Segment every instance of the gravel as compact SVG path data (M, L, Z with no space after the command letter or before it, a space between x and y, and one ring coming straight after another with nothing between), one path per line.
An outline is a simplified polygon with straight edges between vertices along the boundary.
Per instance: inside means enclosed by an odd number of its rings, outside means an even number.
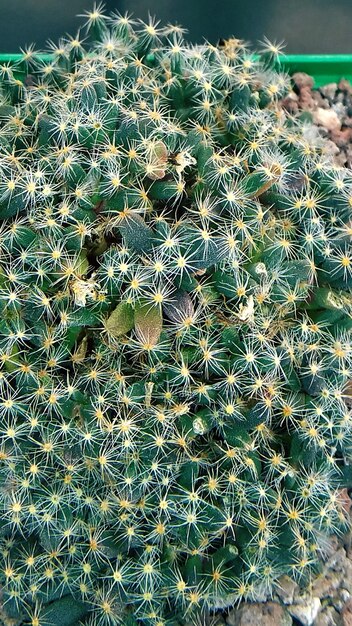
M337 165L352 168L352 84L347 80L341 79L338 83L334 82L314 89L314 81L312 77L299 71L292 76L292 90L281 102L281 106L289 113L295 116L303 115L306 122L314 128L312 132L325 141L326 148L334 157Z

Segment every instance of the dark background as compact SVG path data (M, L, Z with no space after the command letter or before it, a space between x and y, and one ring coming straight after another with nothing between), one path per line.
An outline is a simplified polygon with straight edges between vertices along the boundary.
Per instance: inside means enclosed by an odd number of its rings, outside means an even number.
M219 37L235 36L253 42L262 39L264 35L277 41L285 40L287 53L352 53L352 0L108 0L104 3L108 9L133 12L134 16L146 19L149 11L164 23L170 21L178 23L189 29L188 38L195 42L201 42L205 38L215 43ZM75 15L93 7L92 0L0 0L0 52L17 52L19 48L33 42L43 49L46 39L56 40L62 35L75 33L80 21Z

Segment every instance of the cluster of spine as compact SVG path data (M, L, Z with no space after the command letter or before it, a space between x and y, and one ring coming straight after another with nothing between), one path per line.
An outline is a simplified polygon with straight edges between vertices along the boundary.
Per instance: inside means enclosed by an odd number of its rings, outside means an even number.
M105 15L99 5L86 15L87 46L78 35L50 45L51 61L45 61L30 47L17 63L0 66L0 584L8 622L34 626L180 626L216 609L268 593L283 573L308 581L326 547L329 535L347 527L341 488L350 480L352 417L347 404L351 370L352 255L351 238L352 175L331 163L322 150L306 143L303 124L287 117L277 104L289 87L289 78L279 71L279 50L267 42L257 57L238 39L195 45L186 44L182 27L133 20L127 15Z

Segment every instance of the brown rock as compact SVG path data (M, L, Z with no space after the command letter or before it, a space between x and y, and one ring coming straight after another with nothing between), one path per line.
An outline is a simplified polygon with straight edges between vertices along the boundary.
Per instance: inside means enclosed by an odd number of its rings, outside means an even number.
M351 600L351 594L347 591L344 589L340 589L337 594L330 599L330 602L333 607L340 613L343 609L346 604Z
M297 72L293 74L292 78L295 84L298 88L300 90L303 88L307 87L311 89L314 85L314 81L313 77L303 72Z
M351 594L352 594L352 564L350 561L350 567L347 569L346 567L346 572L342 578L341 587L346 590Z
M327 598L331 597L336 590L340 587L341 581L341 576L337 574L332 571L328 571L315 579L312 585L312 592L314 596L321 598Z
M335 554L337 550L339 550L341 546L340 538L336 535L331 535L328 539L328 548L325 548L324 552L325 558L329 558Z
M292 626L292 619L285 609L275 602L246 604L242 605L238 610L231 611L227 619L227 626Z
M341 589L339 594L341 599L344 604L351 600L352 600L351 595L347 590L343 589Z
M352 94L352 87L351 83L347 80L345 79L341 79L338 84L338 89L347 93Z
M339 547L329 558L325 565L325 569L333 569L336 571L343 571L346 564L346 560L348 560L346 557L346 553L343 547Z
M312 93L312 95L317 106L321 107L325 109L326 109L330 108L330 104L328 100L322 96L322 95L319 91L315 90Z
M338 575L340 582L341 588L346 589L352 595L352 561L347 557L346 552L342 546L328 559L324 566L323 575L327 575L330 576L334 574Z
M285 575L280 578L277 582L275 587L275 591L281 602L286 605L289 604L293 604L295 595L299 590L299 585L289 577Z
M298 622L304 626L313 626L315 620L321 608L321 603L319 598L314 596L308 596L304 597L299 597L299 604L291 605L288 607L288 611L292 617L294 617Z
M343 626L352 626L352 600L351 600L347 603L346 603L341 613Z
M314 623L314 626L342 626L341 618L338 612L332 607L328 606L318 615Z
M352 128L345 128L341 130L333 130L331 133L330 137L333 142L340 148L345 146L349 143L352 138Z
M313 119L314 123L318 124L330 131L335 131L340 130L341 126L341 121L335 111L331 109L324 109L320 107L316 107L318 108L313 112Z
M337 87L337 83L330 83L321 87L320 88L320 92L326 97L330 99L334 99L336 93Z
M302 87L300 91L299 98L299 104L301 109L308 110L313 110L316 108L316 104L310 87Z

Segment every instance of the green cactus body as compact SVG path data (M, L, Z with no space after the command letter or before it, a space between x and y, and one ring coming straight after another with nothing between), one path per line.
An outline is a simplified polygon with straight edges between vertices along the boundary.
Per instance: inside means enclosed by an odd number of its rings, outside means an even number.
M237 39L191 46L184 40L181 27L140 21L116 13L106 16L100 3L85 14L85 36L65 37L45 61L30 47L17 62L0 68L0 581L6 614L26 626L181 626L244 599L256 600L284 573L305 582L316 569L327 537L348 527L340 487L351 486L352 422L347 402L351 392L352 265L351 234L352 178L349 170L336 167L320 149L306 144L303 121L286 118L278 102L290 87L288 78L280 73L280 51L267 41L258 57L250 56L244 43Z

